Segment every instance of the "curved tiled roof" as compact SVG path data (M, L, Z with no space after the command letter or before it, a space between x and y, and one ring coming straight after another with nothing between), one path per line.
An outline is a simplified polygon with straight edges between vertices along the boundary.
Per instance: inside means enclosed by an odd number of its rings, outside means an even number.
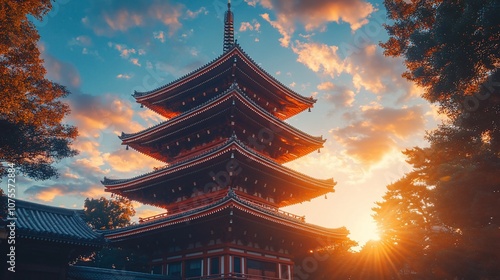
M178 279L177 277L173 277L164 275L157 275L146 273L127 271L115 269L109 269L93 267L79 266L69 266L67 274L67 280L127 280L138 279L145 280L162 279L166 280L171 279Z
M102 246L104 242L103 236L90 228L83 219L83 210L76 210L44 205L16 199L15 202L16 232L17 237L40 240L78 245L95 246Z
M220 145L211 149L204 153L177 163L169 165L164 168L128 179L110 179L105 177L101 183L107 186L117 185L153 179L161 176L166 173L171 173L181 169L187 168L195 164L200 160L205 161L209 160L229 151L235 149L229 149L233 144L236 150L240 151L243 154L247 154L254 157L270 167L275 169L283 173L300 178L306 181L310 181L317 185L324 185L323 188L331 188L332 190L335 183L332 178L323 180L314 178L281 165L274 161L256 152L249 148L234 135L227 140L227 141Z
M168 215L159 218L117 229L100 231L108 238L112 239L118 236L127 236L147 231L166 227L209 215L231 206L259 217L268 220L295 228L315 232L319 234L334 235L332 236L343 237L347 236L348 232L345 228L332 229L323 227L308 223L302 220L278 213L278 212L267 209L256 204L245 200L236 195L234 191L230 189L227 195L219 200L205 206L186 211L178 214Z
M263 77L269 79L273 83L280 87L289 95L295 98L307 103L312 104L317 101L311 97L305 97L297 93L285 85L275 78L256 63L239 45L240 44L235 43L232 49L224 53L218 57L214 59L208 63L189 73L171 82L156 89L144 92L134 92L133 96L136 98L141 98L157 93L162 90L172 86L184 80L196 75L205 70L211 67L214 67L221 63L223 59L231 58L236 50L240 54L252 64L251 67L253 67L263 74L262 78Z
M296 128L285 122L280 120L266 110L265 110L249 97L234 83L233 83L229 89L201 104L171 119L162 122L144 130L136 133L123 133L118 137L123 141L127 141L128 139L150 133L158 129L169 126L198 113L197 111L209 110L217 101L234 93L234 91L253 107L252 110L264 115L275 123L294 133L295 132L303 137L319 143L323 143L326 141L320 137L313 136Z

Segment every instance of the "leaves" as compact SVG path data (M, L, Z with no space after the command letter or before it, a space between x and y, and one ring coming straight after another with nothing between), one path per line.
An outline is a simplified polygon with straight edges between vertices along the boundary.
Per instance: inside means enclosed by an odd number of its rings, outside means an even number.
M70 94L64 86L50 81L45 78L46 71L37 45L39 36L34 26L28 19L28 15L41 19L52 7L50 0L39 0L17 1L0 0L0 7L0 71L0 129L2 133L0 137L0 160L4 162L15 163L25 175L37 180L44 180L57 176L57 170L51 165L58 160L76 155L76 151L71 149L70 145L77 135L77 131L75 127L60 124L64 117L70 113L69 106L60 100ZM5 168L0 165L0 175L5 175Z
M113 199L107 199L103 197L98 199L86 198L84 205L84 210L87 222L93 229L103 230L120 228L131 224L131 217L135 215L135 211L130 200L122 197Z
M452 114L455 108L456 102L460 102L460 98L471 95L480 89L481 84L485 82L492 71L497 71L500 60L500 19L497 15L500 11L500 7L496 1L490 0L476 1L472 0L452 1L437 0L415 1L385 0L385 4L389 18L394 20L393 24L385 26L390 36L387 42L380 44L385 50L386 55L404 57L408 71L403 75L426 90L423 97L432 102L438 102L442 107L443 111Z
M393 244L413 273L424 279L498 279L500 271L496 264L500 262L500 161L500 52L500 7L497 1L474 1L470 0L452 1L388 1L384 3L394 24L386 26L390 37L383 45L386 55L404 57L408 71L403 76L424 88L424 98L439 105L440 111L447 114L450 119L435 130L428 132L426 137L430 145L426 148L415 147L404 152L414 169L397 182L389 186L382 202L376 204L374 217L383 233L384 241Z

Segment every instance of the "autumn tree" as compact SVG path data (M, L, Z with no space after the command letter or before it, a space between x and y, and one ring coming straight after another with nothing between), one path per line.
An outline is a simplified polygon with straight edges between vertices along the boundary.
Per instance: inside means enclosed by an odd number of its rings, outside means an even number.
M379 224L398 232L401 225L410 226L414 224L414 215L390 211L399 209L393 202L408 188L417 190L415 182L427 189L425 193L430 198L431 224L418 227L422 232L426 246L420 255L439 264L426 279L451 279L456 277L466 279L498 279L500 275L500 223L500 136L500 40L500 6L497 1L389 1L385 2L388 16L394 22L386 27L391 38L382 45L385 49L385 55L404 57L408 71L403 75L424 89L423 97L438 106L449 118L435 130L428 133L426 138L430 145L426 148L415 148L405 152L414 171L389 188L388 194L377 210L376 215ZM415 201L411 200L403 203L405 210L415 208ZM423 212L416 212L418 219L424 218ZM416 197L426 199L425 195L415 193ZM402 249L416 248L409 244Z
M69 147L77 135L76 127L61 124L62 119L70 112L68 105L60 101L70 93L65 87L45 78L46 71L44 67L37 44L39 39L39 35L33 23L28 20L28 16L41 20L50 10L52 5L50 0L30 0L20 1L0 0L0 132L0 177L6 174L4 163L13 163L24 174L34 179L42 180L57 176L57 169L51 164L64 158L76 155L76 151Z
M130 200L123 197L108 199L104 197L98 198L100 199L87 198L84 203L84 211L87 223L94 229L103 230L120 228L131 224L131 217L135 215L135 211Z

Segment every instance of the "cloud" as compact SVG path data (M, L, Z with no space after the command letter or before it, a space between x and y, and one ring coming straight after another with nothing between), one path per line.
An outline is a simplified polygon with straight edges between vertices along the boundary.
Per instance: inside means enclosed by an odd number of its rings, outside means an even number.
M355 98L355 93L347 87L341 86L336 86L331 82L325 82L318 85L317 89L326 93L324 96L325 100L333 104L338 109L347 107L351 107L354 102Z
M45 47L42 43L39 47L41 52L41 55L44 61L44 66L47 72L47 78L68 87L72 90L79 87L81 82L80 75L78 71L74 65L70 63L62 61L48 53L45 48Z
M138 59L136 58L132 58L131 57L130 62L133 62L131 63L137 66L141 66L141 64L140 64Z
M259 31L260 31L260 26L261 26L259 22L258 21L254 19L252 22L253 23L247 22L242 22L240 26L239 31L242 32L249 30L254 31L252 30Z
M406 70L402 60L398 58L393 58L384 56L381 48L376 45L368 45L359 52L352 55L345 60L346 72L352 75L352 80L354 85L357 90L364 89L377 94L392 93L402 90L404 91L403 96L400 100L406 99L412 96L420 96L421 90L400 75Z
M140 170L146 168L150 171L155 167L166 165L164 163L142 154L136 151L131 150L127 150L123 148L113 152L109 154L106 159L108 163L113 171L122 172L128 172Z
M306 43L296 41L294 45L293 44L292 49L298 56L297 61L302 63L310 69L315 72L320 72L327 75L331 76L332 78L341 74L345 69L344 61L337 55L338 47L334 46L329 46L325 44L315 43L314 42Z
M111 36L117 32L126 32L132 28L139 27L152 26L158 22L162 23L168 28L170 36L183 26L179 20L184 13L185 7L183 4L175 4L165 1L156 0L151 1L146 4L136 1L108 1L104 2L100 1L96 3L82 20L83 24L93 29L97 35ZM193 12L187 12L187 16L195 16L197 12L202 13L204 10Z
M282 46L287 47L291 37L295 29L295 22L298 21L302 23L307 31L317 29L324 30L328 22L337 22L335 23L345 22L349 24L352 31L356 30L368 23L368 16L375 11L373 5L362 0L327 0L305 1L273 0L255 0L246 2L253 7L258 3L265 8L275 10L276 14L276 20L271 20L268 13L261 15L263 19L270 23L283 36L280 40Z
M285 15L278 15L278 19L275 21L271 20L269 14L265 13L260 16L269 23L271 24L271 26L278 30L278 31L283 37L279 39L281 46L286 47L288 47L290 43L291 37L295 30L295 28L292 20L290 19Z
M81 93L70 95L69 101L72 112L68 118L75 123L79 130L79 135L85 137L95 137L101 134L105 130L109 130L117 135L124 131L138 131L144 128L132 119L134 111L130 102L121 99L117 96L108 94L99 96L95 96Z
M138 112L139 117L149 125L147 126L152 126L164 121L168 120L167 119L161 115L151 110L144 110Z
M166 39L166 35L165 35L164 31L156 31L152 33L154 38L159 40L163 43L164 43Z
M119 44L111 42L108 42L108 46L115 49L116 50L120 53L120 57L125 58L125 59L130 57L131 54L135 54L138 52L133 48L128 48L127 45L123 44Z
M128 79L132 78L133 75L131 74L119 74L115 77L119 79L124 79L128 80Z
M415 106L401 109L373 107L364 109L348 126L331 130L334 139L344 147L346 154L368 165L381 161L385 155L397 148L398 140L405 140L424 129L425 122L423 110L419 107Z
M422 89L400 76L406 70L402 60L398 58L385 57L381 49L376 45L368 45L361 49L357 52L344 59L339 56L337 46L330 46L326 44L313 42L301 42L297 40L292 46L292 50L298 55L297 60L313 71L333 78L338 76L343 73L351 74L354 87L358 92L363 89L379 95L391 93L402 93L396 102L400 103L407 100L412 97L416 97L421 95ZM353 92L342 90L344 97L350 99L349 96L353 96Z
M129 11L123 8L113 12L103 12L104 19L106 23L111 30L127 31L129 28L142 25L143 23L143 15L134 11Z
M202 7L195 11L192 11L188 9L186 12L186 17L192 19L197 17L201 14L207 15L208 13L207 9L204 7Z
M76 45L77 46L85 46L87 47L92 45L92 40L89 36L81 35L71 39L68 43L68 45L72 46Z

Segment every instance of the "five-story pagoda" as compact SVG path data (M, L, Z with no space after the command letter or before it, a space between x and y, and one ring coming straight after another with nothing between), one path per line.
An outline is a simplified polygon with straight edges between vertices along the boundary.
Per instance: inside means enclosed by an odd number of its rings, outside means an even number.
M228 10L225 15L223 54L208 64L191 73L162 87L149 92L135 92L134 96L138 103L169 119L142 132L120 135L123 144L166 163L164 167L131 179L103 179L106 191L144 203L166 209L166 213L152 217L141 219L139 224L107 232L106 236L114 245L136 247L148 253L153 273L178 276L182 279L242 279L293 279L293 266L297 257L324 245L324 240L341 243L348 233L345 229L329 229L306 223L304 218L280 210L279 208L309 200L333 191L334 179L315 179L281 165L321 148L326 140L305 133L282 121L312 107L316 100L299 95L275 79L256 64L234 41L233 14L228 3Z

